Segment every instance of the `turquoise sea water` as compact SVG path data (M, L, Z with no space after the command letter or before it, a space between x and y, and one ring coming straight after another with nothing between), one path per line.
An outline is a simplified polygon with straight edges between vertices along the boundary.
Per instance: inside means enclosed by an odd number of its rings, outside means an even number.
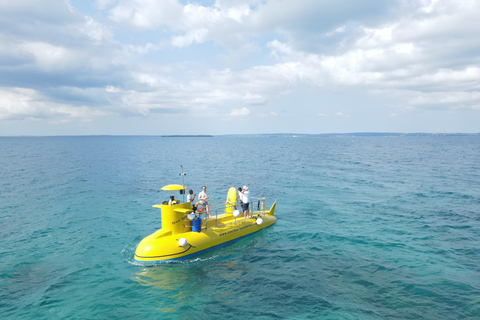
M480 319L480 136L448 137L426 137L349 137L263 138L231 137L195 138L132 137L42 137L0 138L0 319L400 319ZM277 200L277 223L272 227L228 245L184 261L149 267L133 262L134 249L140 240L160 228L160 213L152 205L160 201L160 189L164 184L181 183L181 164L186 172L185 185L198 193L205 184L212 199L224 199L229 187L248 185L253 196L266 196L268 205Z

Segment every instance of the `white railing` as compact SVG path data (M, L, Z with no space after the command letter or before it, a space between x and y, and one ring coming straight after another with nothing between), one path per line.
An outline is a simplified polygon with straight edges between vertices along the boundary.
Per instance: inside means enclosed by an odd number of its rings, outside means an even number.
M208 209L209 214L210 212L210 217L215 217L215 227L223 226L227 224L218 224L219 219L219 215L223 215L227 212L226 208L230 207L232 212L235 210L239 210L242 216L243 214L243 209L239 201L234 205L228 204L225 201L219 200L209 202ZM251 201L249 204L249 218L254 214L265 214L267 210L265 203L265 198L251 197ZM206 218L206 211L199 216L203 216L202 221L202 226L207 230L209 222ZM229 223L228 224L236 222L236 218L235 220ZM212 221L210 219L210 224Z

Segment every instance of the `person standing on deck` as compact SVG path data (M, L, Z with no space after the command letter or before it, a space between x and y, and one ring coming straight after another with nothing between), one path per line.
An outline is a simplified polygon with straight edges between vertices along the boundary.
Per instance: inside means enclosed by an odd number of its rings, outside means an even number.
M208 204L208 199L209 199L208 195L206 191L206 186L203 186L201 191L198 196L199 201L206 209L206 217L209 218L210 216Z
M238 191L237 201L240 200L240 206L242 209L243 212L243 198L242 187L240 187L239 186Z
M193 189L192 191L190 188L189 193L187 196L187 201L189 201L194 211L196 210L196 208L194 204L194 200L196 196L196 194L193 194Z
M248 218L249 214L250 192L249 194L248 187L244 185L242 193L244 195L242 196L243 206L244 218Z

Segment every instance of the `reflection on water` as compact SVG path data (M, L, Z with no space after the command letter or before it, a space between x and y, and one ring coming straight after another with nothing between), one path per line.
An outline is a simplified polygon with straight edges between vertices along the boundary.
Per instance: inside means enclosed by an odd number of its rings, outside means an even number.
M187 281L188 276L176 270L174 270L166 264L159 267L147 267L142 270L136 274L135 279L140 284L146 286L154 287L165 290L170 291L176 290L180 286Z
M151 266L145 266L138 272L134 274L133 279L141 285L150 289L152 293L162 299L155 299L158 303L158 309L164 312L176 312L186 305L190 308L200 303L199 296L203 299L215 299L226 305L235 303L243 297L238 289L238 282L249 275L254 267L248 257L262 245L267 229L251 236L239 240L231 244L214 249L194 258Z
M154 301L157 305L156 309L162 312L170 314L179 313L184 313L185 308L189 310L207 307L198 300L199 295L204 299L213 299L222 301L222 304L229 305L235 303L239 297L239 293L232 290L245 272L248 272L248 268L242 260L243 253L239 252L236 259L232 260L219 260L219 255L207 253L208 257L204 258L198 258L177 262L165 263L155 266L142 268L139 272L135 273L134 280L144 287L148 287L155 298ZM212 290L212 284L216 283L216 290Z

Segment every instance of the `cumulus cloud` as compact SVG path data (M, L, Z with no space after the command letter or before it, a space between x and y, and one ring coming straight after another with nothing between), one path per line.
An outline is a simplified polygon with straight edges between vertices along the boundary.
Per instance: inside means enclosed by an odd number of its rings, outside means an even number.
M257 94L252 94L249 92L247 92L244 96L243 100L245 104L255 105L256 104L264 104L266 101L264 97L261 96L263 95Z
M22 88L0 88L0 120L11 120L27 118L32 119L46 119L53 122L59 121L63 122L76 119L83 121L89 121L96 117L105 116L109 113L100 110L91 108L87 106L72 106L68 104L53 102L48 99L35 90Z
M242 116L246 116L250 114L250 110L248 108L244 107L240 109L235 109L231 110L230 115L235 117Z
M111 31L109 28L90 17L85 17L83 23L78 24L78 30L82 33L86 35L92 40L95 45L99 45L106 41L111 41L113 36Z
M22 43L19 47L25 53L32 56L34 60L33 63L41 69L49 71L54 71L72 67L72 65L76 65L80 60L80 52L73 51L65 47L55 46L49 43L41 42L30 42L26 43Z
M346 118L350 117L349 114L342 112L338 112L334 114L339 117L346 117Z
M179 22L179 18L182 13L183 9L182 5L176 0L164 0L164 1L146 0L142 1L138 0L120 0L114 8L110 10L110 18L117 23L133 28L146 30L149 29L155 29L164 25L168 26L172 26Z
M368 0L356 3L345 0L332 1L288 0L216 0L212 6L206 6L193 2L141 0L98 0L93 3L98 15L62 0L30 1L0 1L0 85L2 92L0 116L3 120L36 118L85 119L114 114L123 115L179 114L192 111L213 117L228 114L233 117L247 116L258 111L259 115L277 115L283 112L263 110L279 96L303 88L325 92L347 91L351 88L367 92L399 108L436 108L443 110L479 110L480 64L480 26L477 17L480 13L480 2L468 0L460 2L451 0L394 1ZM312 115L349 115L340 108L329 111L311 111Z

